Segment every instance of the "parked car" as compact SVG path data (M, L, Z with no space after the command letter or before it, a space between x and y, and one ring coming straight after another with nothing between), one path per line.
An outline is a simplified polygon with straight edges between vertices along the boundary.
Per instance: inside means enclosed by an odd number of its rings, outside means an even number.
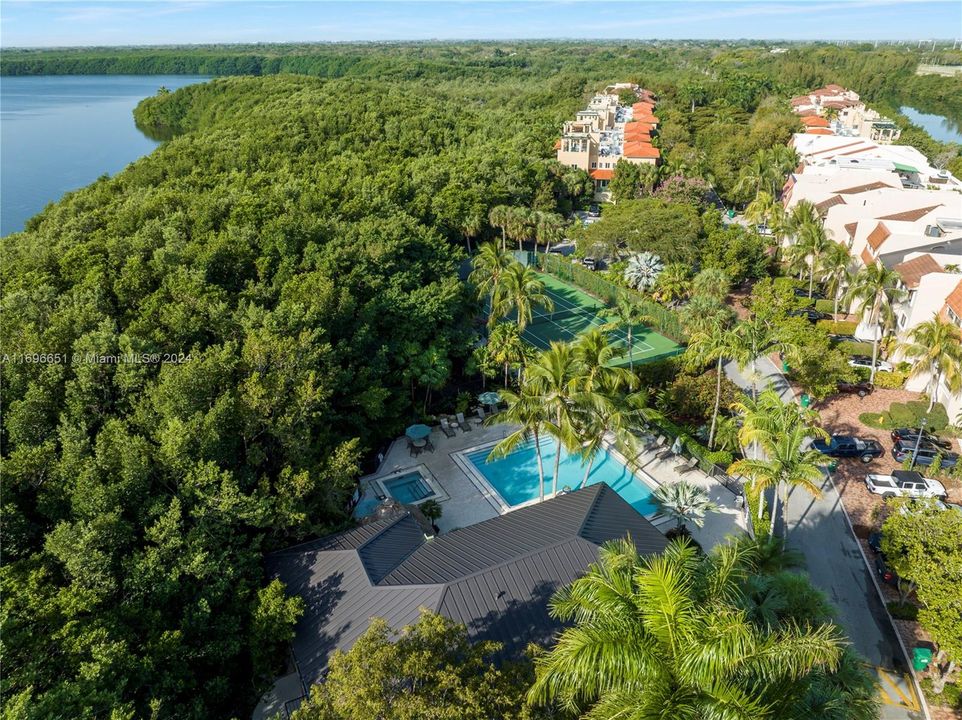
M900 496L911 497L928 497L945 498L946 490L940 482L923 477L919 472L914 471L896 470L891 475L873 474L868 474L865 479L866 487L871 493L880 495L884 498Z
M808 298L809 294L807 288L794 288L794 295L797 297L801 297ZM824 299L827 297L823 293L817 290L813 290L811 296L812 299L816 300L820 299Z
M597 270L597 261L592 257L585 257L582 261L583 266L591 270Z
M941 468L954 468L960 459L958 453L948 451L934 445L922 443L916 452L915 442L906 442L899 440L894 445L892 451L892 457L899 462L903 462L915 455L914 463L927 468L934 463L936 456L941 456Z
M913 448L921 433L921 444L927 446L937 446L946 450L952 450L953 446L950 441L943 439L932 433L916 428L897 428L891 432L891 437L894 442L901 442L905 445L911 445Z
M600 216L600 206L597 204L590 204L588 211L589 216L596 217Z
M856 355L850 357L848 364L853 367L862 367L870 369L872 368L872 358L869 356ZM876 369L889 372L893 371L893 366L887 361L879 359L876 362Z
M837 458L844 458L857 457L864 463L870 463L874 458L884 456L884 449L878 441L850 436L833 435L827 440L817 439L812 444L813 448L830 457Z
M872 551L877 554L883 554L881 547L882 535L881 531L871 532L868 537L867 544Z
M870 394L874 391L874 387L873 383L865 381L858 381L854 382L838 382L837 387L838 393L851 394L855 394L863 398Z
M821 320L830 320L834 317L831 314L818 311L812 308L805 308L801 309L791 310L786 313L790 316L801 317L805 318L810 322L815 323Z

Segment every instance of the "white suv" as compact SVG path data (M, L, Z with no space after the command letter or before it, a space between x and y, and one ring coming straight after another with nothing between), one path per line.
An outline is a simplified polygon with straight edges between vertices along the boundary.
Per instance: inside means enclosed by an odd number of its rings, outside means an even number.
M871 474L866 475L865 482L868 490L885 498L900 496L916 498L925 497L933 497L944 499L947 493L941 482L923 477L920 473L913 471L896 470L891 475Z

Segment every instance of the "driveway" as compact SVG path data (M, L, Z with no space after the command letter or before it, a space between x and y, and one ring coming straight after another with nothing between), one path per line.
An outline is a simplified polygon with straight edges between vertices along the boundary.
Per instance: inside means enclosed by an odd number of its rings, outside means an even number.
M925 717L913 683L906 675L906 662L894 628L886 613L856 539L848 522L838 493L830 477L826 475L821 498L816 499L801 490L790 494L787 512L789 546L803 554L812 583L823 591L837 609L839 622L846 632L854 647L875 669L879 677L883 720L921 720ZM786 401L794 401L794 392L777 367L767 358L759 358L757 365L759 373L758 388L763 389L770 383ZM725 366L726 375L740 387L750 392L751 384L733 362Z

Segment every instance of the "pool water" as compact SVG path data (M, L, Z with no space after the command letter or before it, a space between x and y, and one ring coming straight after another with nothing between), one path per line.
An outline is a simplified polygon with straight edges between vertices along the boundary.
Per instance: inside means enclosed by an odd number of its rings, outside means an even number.
M419 472L414 472L381 481L391 496L398 501L405 504L411 504L416 503L435 494L431 486L427 483Z
M521 446L505 457L488 461L490 448L467 454L467 458L509 506L513 507L537 499L539 495L539 483L537 459L533 442ZM602 451L596 454L586 485L590 486L599 482L605 482L642 515L653 514L657 508L651 496L653 490L607 451ZM562 450L559 468L558 489L577 489L582 482L587 465L578 454L572 454ZM557 443L552 439L541 441L545 481L545 494L550 495Z

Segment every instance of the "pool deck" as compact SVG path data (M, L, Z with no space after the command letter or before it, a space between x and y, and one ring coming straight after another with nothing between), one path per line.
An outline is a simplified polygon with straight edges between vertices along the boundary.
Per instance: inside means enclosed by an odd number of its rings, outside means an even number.
M437 523L443 533L501 515L507 509L499 497L478 481L478 476L460 454L466 451L498 442L517 427L509 424L484 426L475 418L469 432L458 431L454 437L446 437L439 428L433 428L430 438L435 450L423 452L417 457L411 457L404 438L397 439L390 447L377 472L362 479L361 484L368 498L380 493L378 482L411 471L419 466L427 471L446 496L437 498L444 512ZM682 473L674 467L680 463L677 457L661 459L655 456L663 448L655 448L639 455L636 474L643 477L650 485L669 484L684 479L705 488L713 502L719 505L720 511L708 515L703 528L691 528L693 536L706 550L724 541L725 537L746 530L742 510L737 507L735 494L697 469ZM663 519L652 521L662 532L670 529L672 523Z

